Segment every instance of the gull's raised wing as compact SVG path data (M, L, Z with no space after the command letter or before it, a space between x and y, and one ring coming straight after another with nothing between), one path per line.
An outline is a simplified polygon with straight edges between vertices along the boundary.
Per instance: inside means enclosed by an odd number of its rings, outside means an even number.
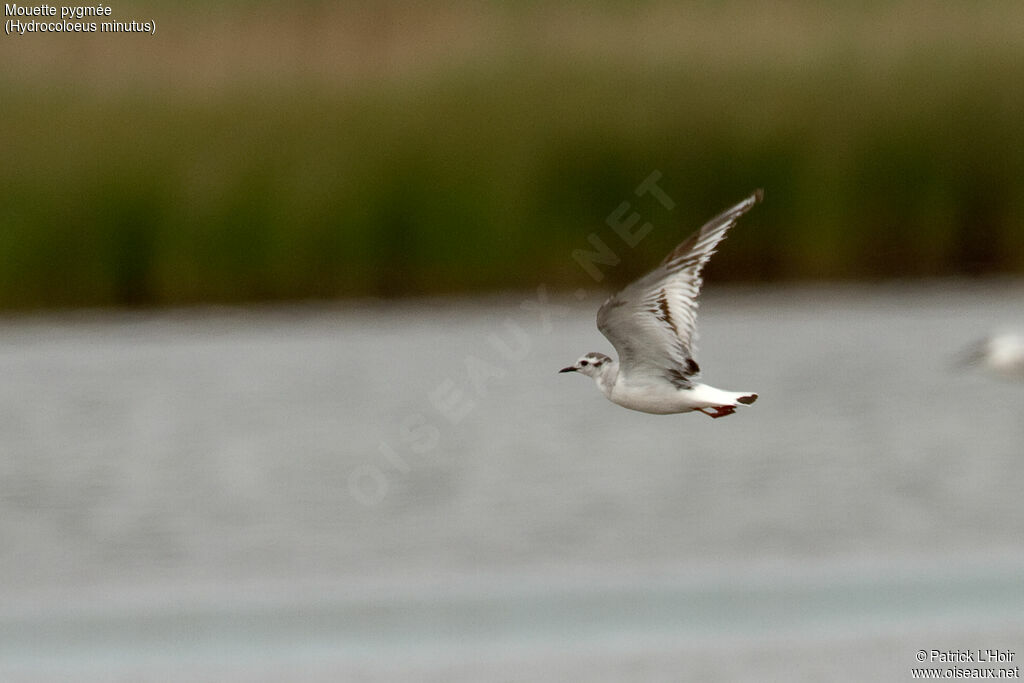
M695 350L698 297L702 284L701 271L718 245L738 219L763 199L763 190L759 189L744 200L713 218L671 252L656 269L631 284L605 301L597 313L597 328L614 346L619 356L620 371L627 381L632 377L660 377L682 388L691 386L690 379L700 371L693 357Z

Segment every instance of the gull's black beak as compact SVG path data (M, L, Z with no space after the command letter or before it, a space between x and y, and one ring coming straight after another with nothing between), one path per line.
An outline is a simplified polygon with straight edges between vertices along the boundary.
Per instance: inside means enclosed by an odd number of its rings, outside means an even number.
M559 372L560 373L572 372L577 371L577 368L576 368L572 366L561 369Z

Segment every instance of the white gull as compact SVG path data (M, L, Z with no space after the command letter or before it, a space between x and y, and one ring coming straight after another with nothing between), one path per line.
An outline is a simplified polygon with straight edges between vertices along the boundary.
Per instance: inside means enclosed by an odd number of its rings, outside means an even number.
M973 345L962 357L963 363L971 365L979 365L989 373L1011 379L1024 380L1024 336L1010 331L991 335Z
M619 361L599 352L590 352L559 372L578 372L594 379L598 387L609 400L625 408L655 414L671 414L698 411L715 418L733 414L738 406L752 404L759 396L755 393L726 391L695 381L701 370L695 360L697 301L702 283L701 271L729 229L764 196L760 189L739 203L715 217L671 252L656 269L607 299L597 313L597 327L618 352Z

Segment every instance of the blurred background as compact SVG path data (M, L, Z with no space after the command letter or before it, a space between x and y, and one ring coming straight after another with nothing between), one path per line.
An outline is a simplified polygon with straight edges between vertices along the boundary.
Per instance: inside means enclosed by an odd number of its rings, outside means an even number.
M113 5L113 19L156 21L156 34L4 35L0 44L0 668L4 680L910 680L918 649L1024 648L1024 434L1019 417L1023 386L951 368L958 352L992 329L1024 325L1024 5L1013 2L601 2L581 6L563 1L222 2ZM707 270L700 360L709 383L763 397L728 420L640 415L612 406L579 378L554 374L586 351L610 349L593 324L603 294L647 270L695 227L760 186L767 198L733 231ZM634 212L651 230L633 247L609 226ZM616 255L594 275L579 259L598 239ZM668 201L636 189L653 174Z

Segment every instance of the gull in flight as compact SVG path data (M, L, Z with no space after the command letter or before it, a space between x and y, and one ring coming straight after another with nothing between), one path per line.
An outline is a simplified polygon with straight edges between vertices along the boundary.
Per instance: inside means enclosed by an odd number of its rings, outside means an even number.
M992 335L974 344L964 355L961 360L965 365L979 365L989 373L1011 379L1024 380L1024 336L1010 332Z
M610 401L626 408L654 414L671 414L698 411L715 418L732 415L740 404L750 405L759 397L757 393L724 391L696 381L700 369L694 358L696 335L697 300L702 283L701 271L729 229L748 211L764 197L761 189L712 219L669 254L656 269L607 299L597 313L597 327L618 352L617 361L602 353L590 352L559 372L578 372L594 379L598 387Z

